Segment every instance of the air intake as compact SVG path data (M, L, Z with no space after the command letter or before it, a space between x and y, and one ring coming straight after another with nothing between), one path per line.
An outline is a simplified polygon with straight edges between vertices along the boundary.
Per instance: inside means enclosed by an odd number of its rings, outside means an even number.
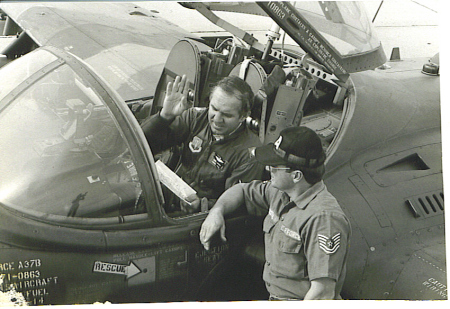
M414 153L397 161L390 164L378 170L377 172L398 172L407 171L426 170L430 169L429 167L422 159L417 153Z
M417 218L425 218L445 213L444 212L444 195L442 190L432 192L425 194L408 198L406 201L407 206L409 207L413 214Z

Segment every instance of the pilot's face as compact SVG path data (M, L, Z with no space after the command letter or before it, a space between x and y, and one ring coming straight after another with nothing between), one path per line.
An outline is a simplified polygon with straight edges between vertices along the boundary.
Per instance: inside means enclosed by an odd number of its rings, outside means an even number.
M214 134L223 135L227 135L234 131L238 126L245 118L241 113L241 101L233 95L229 95L220 88L216 88L213 92L211 96L210 104L209 108L208 117L211 129Z

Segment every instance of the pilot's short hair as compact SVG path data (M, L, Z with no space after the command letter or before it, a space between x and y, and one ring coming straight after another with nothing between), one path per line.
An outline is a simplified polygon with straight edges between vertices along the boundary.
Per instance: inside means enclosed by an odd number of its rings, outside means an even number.
M285 165L290 168L292 170L300 170L303 174L304 178L309 184L313 185L322 180L325 172L325 165L323 164L315 168L312 168L300 167L293 165L289 164Z
M232 76L228 76L220 80L215 86L212 90L211 93L217 88L221 88L225 92L230 95L234 95L241 103L241 116L251 111L253 106L253 102L254 94L249 84L245 81L239 77L234 75Z

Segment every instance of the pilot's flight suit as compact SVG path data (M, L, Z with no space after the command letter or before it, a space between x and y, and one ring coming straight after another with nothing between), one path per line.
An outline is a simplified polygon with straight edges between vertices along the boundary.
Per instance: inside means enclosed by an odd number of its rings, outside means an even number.
M261 179L264 167L251 156L252 149L261 145L260 139L243 124L235 131L221 140L216 140L211 131L208 119L208 108L189 108L171 122L161 117L159 113L152 116L141 125L154 155L172 146L184 144L180 167L177 174L195 190L200 198L217 199L226 189L239 182L248 182L255 179Z
M336 280L336 289L335 294L338 299L344 281L349 239L351 231L349 222L336 200L328 191L323 181L318 182L305 192L295 201L290 201L288 195L277 189L272 187L270 182L255 181L248 184L243 184L246 206L250 214L260 215L268 213L264 221L263 228L265 235L265 251L266 261L263 276L272 299L303 299L311 286L310 281L320 278L330 278Z

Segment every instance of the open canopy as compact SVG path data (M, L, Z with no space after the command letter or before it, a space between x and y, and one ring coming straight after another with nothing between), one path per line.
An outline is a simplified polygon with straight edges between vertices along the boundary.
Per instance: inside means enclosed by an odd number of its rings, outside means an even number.
M203 3L210 11L224 11L269 16L276 23L306 52L315 60L323 65L333 74L342 80L348 78L348 73L357 72L373 69L384 63L386 59L381 43L373 30L373 26L360 2L344 1L305 1L287 2L281 1L279 2L209 2ZM183 3L187 6L195 7L195 3Z

